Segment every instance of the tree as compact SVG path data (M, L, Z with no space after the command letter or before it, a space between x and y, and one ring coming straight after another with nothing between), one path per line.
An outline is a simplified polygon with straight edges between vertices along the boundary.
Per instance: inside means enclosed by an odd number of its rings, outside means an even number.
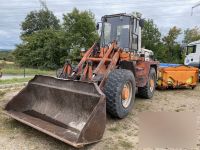
M145 20L144 24L144 28L142 30L142 46L148 49L153 49L155 45L156 45L160 43L161 35L161 34L158 28L154 23L152 19L147 19L149 20Z
M171 28L166 36L162 37L164 38L162 39L167 49L167 51L166 51L168 55L167 54L168 60L169 62L174 63L179 63L181 58L181 55L180 46L176 41L178 37L181 33L181 29L176 27L177 26L175 26Z
M42 3L43 8L41 10L37 11L32 11L26 16L25 21L23 21L21 25L22 31L21 37L22 43L16 46L16 49L13 54L14 54L16 62L18 62L21 66L28 67L32 67L50 69L55 69L62 65L63 65L64 61L68 54L67 49L68 42L64 40L66 40L59 24L59 21L53 13L54 12L50 11L44 3Z
M48 9L46 5L43 4L43 6L44 8L38 11L31 11L26 17L24 23L23 21L21 26L22 30L22 36L25 36L30 35L35 32L40 30L49 29L54 29L58 30L60 28L59 21L53 13L53 12Z
M22 29L23 31L21 37L23 43L19 44L14 52L15 59L21 66L30 67L42 68L49 69L56 69L60 67L64 64L65 59L72 59L72 62L76 62L80 55L80 48L82 47L89 48L98 37L98 36L95 30L95 26L94 15L89 11L85 11L81 12L75 8L71 13L69 13L63 17L64 21L62 28L60 27L58 19L54 15L51 11L49 11L47 7L45 7L39 11L35 11L28 14L25 20L22 24Z
M149 20L145 20L143 29L142 30L142 47L144 47L153 51L156 59L157 59L164 62L166 61L165 58L165 49L163 43L161 41L161 34L158 28L154 23L152 19L147 19Z
M184 38L183 43L188 44L194 41L200 40L200 28L199 27L195 27L191 29L189 29L189 28L184 31Z
M56 31L52 29L47 29L45 30L41 30L32 34L31 36L27 36L23 43L18 45L14 53L16 60L21 66L27 67L42 68L55 69L63 65L64 61L67 57L68 53L66 46L65 48L66 41L64 40L63 33L60 31Z
M71 44L70 47L72 50L75 46L75 48L79 48L83 47L87 49L87 48L91 47L94 42L98 39L98 35L96 31L96 26L93 13L89 11L79 11L78 9L74 8L72 12L64 15L63 19L64 23L63 24L63 28L65 32L66 37L70 37L70 39L69 39Z

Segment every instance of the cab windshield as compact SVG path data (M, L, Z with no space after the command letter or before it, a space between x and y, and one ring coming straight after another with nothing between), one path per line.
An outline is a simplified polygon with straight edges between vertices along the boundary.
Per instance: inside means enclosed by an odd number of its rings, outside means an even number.
M129 39L130 17L126 16L122 16L120 17L105 18L104 17L105 21L103 24L103 28L102 32L101 41L102 46L103 46L107 45L115 40L118 42L119 47L124 48L129 48Z

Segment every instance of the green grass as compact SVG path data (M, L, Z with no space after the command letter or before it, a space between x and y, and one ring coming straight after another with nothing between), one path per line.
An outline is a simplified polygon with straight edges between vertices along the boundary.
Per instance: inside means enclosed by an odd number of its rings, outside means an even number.
M4 91L0 91L0 97L4 96L6 92Z
M44 75L55 75L55 71L51 71L36 69L26 68L25 70L25 74L28 75L33 75L37 74ZM22 68L5 68L3 69L2 70L3 74L20 75L24 74L24 69Z
M21 68L13 64L3 64L2 68L1 66L2 70L0 70L4 73L2 74L18 75L23 75L24 73L24 68ZM38 74L43 75L55 75L55 71L49 70L34 69L30 68L25 68L25 74L28 75L34 75Z
M108 128L109 131L114 132L118 132L119 131L119 127L115 126L116 127L112 127Z
M17 78L2 80L0 80L0 85L7 84L20 83L27 82L31 79L33 78L28 77L30 78Z
M133 147L132 143L126 141L120 140L119 139L119 143L121 146L122 147L125 149L132 149L134 146Z
M0 50L0 60L4 60L4 59L8 61L13 61L14 60L14 56L12 55L12 51L6 50Z

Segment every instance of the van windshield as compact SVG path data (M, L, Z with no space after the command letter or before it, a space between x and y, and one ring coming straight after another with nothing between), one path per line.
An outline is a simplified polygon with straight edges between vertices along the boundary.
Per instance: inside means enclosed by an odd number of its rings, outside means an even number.
M129 39L130 17L124 16L119 17L105 18L106 21L103 23L103 27L101 41L102 46L103 46L107 45L115 40L118 42L119 47L124 48L129 48Z

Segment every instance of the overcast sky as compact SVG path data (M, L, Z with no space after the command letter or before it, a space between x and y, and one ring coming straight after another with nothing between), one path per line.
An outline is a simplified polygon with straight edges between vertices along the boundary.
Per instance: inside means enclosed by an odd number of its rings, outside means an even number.
M200 0L46 0L47 5L55 14L59 19L62 19L62 14L70 12L74 7L76 7L81 10L91 10L95 15L97 21L99 21L101 17L106 14L121 13L130 13L134 11L142 12L144 18L152 18L159 28L163 35L166 34L170 27L175 25L179 27L184 29L189 28L196 26L200 26L200 7L194 10L193 16L191 16L191 8L200 1ZM19 34L20 36L20 24L24 19L28 12L33 10L37 10L41 8L39 0L0 0L0 49L14 49L15 45L20 43Z

